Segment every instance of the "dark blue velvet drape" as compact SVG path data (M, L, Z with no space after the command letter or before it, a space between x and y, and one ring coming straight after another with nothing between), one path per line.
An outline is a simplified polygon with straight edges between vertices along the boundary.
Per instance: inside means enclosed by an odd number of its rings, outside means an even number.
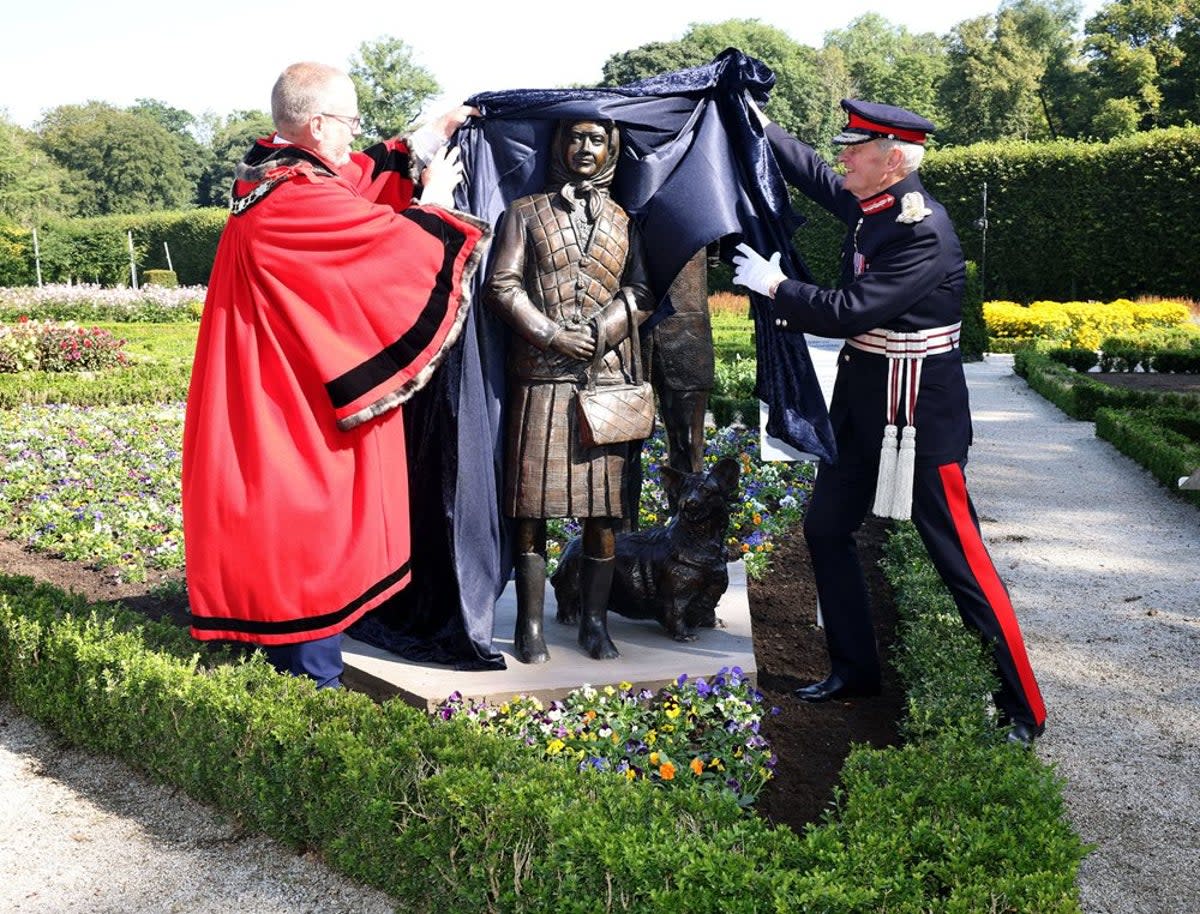
M811 278L789 241L799 223L773 155L745 101L746 92L764 100L774 83L774 74L760 62L730 48L707 65L612 89L520 90L480 94L469 101L483 113L456 134L467 176L456 205L494 224L514 199L543 189L547 172L546 154L558 119L599 118L615 121L621 128L622 150L612 195L642 227L652 287L661 299L678 271L697 250L720 240L723 254L742 239L761 252L783 251L783 268L791 277ZM463 340L436 379L406 406L414 536L412 585L350 632L410 658L473 668L493 668L504 663L491 644L492 609L510 571L505 525L498 511L501 482L506 329L478 300L486 269L475 280L473 306ZM824 403L802 336L774 332L767 299L751 296L758 354L758 394L769 405L768 432L801 450L834 460L835 446Z

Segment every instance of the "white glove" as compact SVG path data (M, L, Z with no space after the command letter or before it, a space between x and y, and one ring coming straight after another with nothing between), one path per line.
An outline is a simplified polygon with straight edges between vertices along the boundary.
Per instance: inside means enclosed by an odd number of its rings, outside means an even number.
M781 253L776 251L768 261L745 243L741 243L736 247L740 254L734 256L732 260L736 270L731 281L735 284L743 286L762 295L770 297L774 287L786 277L779 267Z
M422 173L422 186L421 203L438 205L444 208L453 208L454 202L453 197L455 189L463 178L463 166L460 160L458 146L451 149L443 147L434 156L432 160Z

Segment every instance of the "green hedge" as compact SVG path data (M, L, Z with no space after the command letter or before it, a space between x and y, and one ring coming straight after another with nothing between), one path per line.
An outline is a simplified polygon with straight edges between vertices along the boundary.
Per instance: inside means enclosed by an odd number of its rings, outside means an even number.
M1157 407L1161 406L1178 408L1185 411L1200 411L1200 395L1154 392L1115 387L1094 380L1067 367L1032 345L1017 349L1014 355L1014 372L1026 380L1030 387L1052 402L1072 418L1093 421L1098 409L1103 407L1119 409Z
M1105 143L1070 142L1026 143L1014 141L931 151L922 170L923 179L937 199L945 205L957 227L967 258L981 260L983 233L974 223L982 211L982 186L987 183L988 215L985 288L987 297L1031 301L1037 298L1066 300L1135 297L1146 294L1192 297L1200 286L1200 260L1179 254L1200 247L1200 226L1179 217L1180 201L1191 197L1200 178L1200 128L1173 128L1146 132Z
M39 230L42 275L45 282L94 282L109 285L130 284L128 231L133 233L135 257L139 278L146 270L166 270L168 266L164 242L169 246L172 266L178 283L186 285L207 285L219 237L229 213L223 207L191 210L108 216L50 221ZM35 280L32 235L28 230L9 226L0 231L0 285L32 284Z
M998 739L981 708L990 679L983 653L932 590L936 578L912 534L894 553L893 577L915 639L902 666L910 686L909 745L883 750L856 747L847 762L837 812L800 835L745 814L732 803L544 764L524 748L455 723L441 724L395 700L378 706L358 693L316 690L306 679L279 676L262 660L198 654L183 632L18 577L0 576L0 695L87 748L118 755L151 774L294 846L318 849L334 868L395 895L414 909L526 911L676 911L969 912L1078 913L1074 880L1084 848L1066 825L1059 782L1034 754Z
M1180 201L1191 199L1200 180L1200 127L1148 131L1106 143L1062 141L1045 143L1003 142L930 150L921 169L922 182L946 208L956 228L967 259L982 265L982 296L1027 302L1037 299L1076 300L1159 295L1192 298L1200 286L1200 258L1180 255L1200 248L1200 224L1179 217ZM835 285L844 225L803 198L793 197L796 206L809 220L792 239L820 283ZM988 193L986 256L980 220L984 182Z
M1096 435L1105 439L1146 468L1174 494L1200 506L1200 493L1179 490L1177 481L1200 468L1200 395L1140 391L1108 386L1080 374L1031 346L1015 353L1014 370L1035 390L1073 418L1096 422Z
M1099 408L1095 412L1096 436L1109 441L1119 450L1145 467L1172 493L1200 506L1200 491L1179 490L1178 480L1200 470L1200 409L1159 408L1127 409Z

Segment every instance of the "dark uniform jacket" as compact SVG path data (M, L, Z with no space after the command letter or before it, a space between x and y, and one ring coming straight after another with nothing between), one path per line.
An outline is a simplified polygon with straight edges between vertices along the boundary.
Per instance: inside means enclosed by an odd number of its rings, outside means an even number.
M772 319L780 329L843 339L878 328L902 331L924 330L960 322L965 266L957 235L943 207L928 195L915 172L871 199L861 201L843 188L843 179L808 146L772 123L766 132L785 179L849 226L843 245L839 288L832 289L788 279L776 289ZM886 417L887 357L846 346L839 355L839 369L830 413L842 460L877 461ZM923 365L916 417L918 462L937 465L965 460L971 437L969 404L959 349L926 358ZM931 214L912 224L897 221L905 194L919 193Z

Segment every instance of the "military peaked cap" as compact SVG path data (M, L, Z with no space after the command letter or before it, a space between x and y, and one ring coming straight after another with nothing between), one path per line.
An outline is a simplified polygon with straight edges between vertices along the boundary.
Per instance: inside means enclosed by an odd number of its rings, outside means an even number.
M936 130L935 125L928 120L905 109L888 105L848 99L842 99L841 105L848 115L848 124L831 142L841 145L852 145L879 138L885 138L924 145L928 135Z

